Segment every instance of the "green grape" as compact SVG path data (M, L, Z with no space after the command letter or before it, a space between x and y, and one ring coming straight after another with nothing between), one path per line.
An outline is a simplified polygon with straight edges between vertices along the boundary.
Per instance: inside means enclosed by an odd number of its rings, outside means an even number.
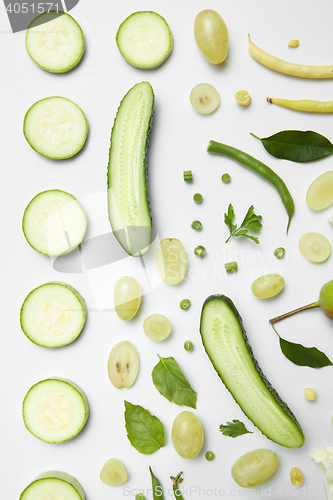
M276 470L278 463L277 455L272 451L268 449L259 449L247 453L236 460L232 467L231 472L232 477L239 486L247 488L259 485L268 479Z
M194 34L196 43L198 47L207 61L213 64L220 64L225 60L228 50L228 30L226 25L221 16L215 11L210 9L206 9L198 13L195 19L194 26Z
M255 280L252 284L251 289L254 295L258 298L263 299L267 299L273 297L282 291L284 287L284 279L281 275L277 274L268 274L260 277Z
M192 342L190 341L185 341L184 345L184 349L189 352L193 350L193 346L194 347Z
M107 485L112 486L119 486L125 484L127 480L127 473L125 468L123 464L119 460L115 459L109 459L104 465L101 471L100 476L101 481Z
M116 283L114 289L114 301L115 309L117 314L121 319L125 321L130 319L134 317L138 310L140 306L141 300L141 290L137 280L131 277L126 276L119 279Z
M198 417L193 413L189 411L183 411L175 419L173 423L172 432L171 436L173 445L176 451L181 457L190 459L196 457L202 449L204 437L202 425Z

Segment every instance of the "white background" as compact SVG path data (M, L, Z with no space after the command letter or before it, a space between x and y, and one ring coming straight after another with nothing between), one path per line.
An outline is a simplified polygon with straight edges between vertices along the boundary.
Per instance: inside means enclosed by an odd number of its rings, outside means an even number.
M308 456L315 447L333 445L333 397L332 366L317 370L294 365L281 354L278 339L268 323L268 318L318 299L320 287L332 277L332 258L320 266L306 261L298 252L299 237L307 231L319 231L332 241L332 227L326 218L331 209L315 214L305 203L306 189L317 176L333 168L331 157L311 164L299 164L272 158L249 132L265 137L284 129L314 130L333 140L332 117L299 113L267 104L266 96L333 100L332 81L308 81L277 74L259 65L248 53L247 33L262 48L282 58L302 63L333 64L332 2L252 0L224 1L156 1L90 2L82 0L71 13L83 27L87 52L78 68L65 75L52 75L38 68L27 55L24 44L25 33L12 34L3 9L0 13L1 73L1 168L2 280L1 293L2 325L0 339L1 365L1 445L2 499L17 499L24 488L42 471L57 469L70 473L81 482L88 500L133 499L136 490L150 488L149 464L165 488L166 498L170 498L170 476L184 470L184 499L251 496L261 498L300 497L319 500L325 498L321 469ZM152 84L156 99L154 128L149 153L149 188L153 220L159 238L176 237L183 242L189 258L188 280L174 288L156 279L154 247L145 258L152 285L144 280L140 260L127 259L97 272L64 274L56 271L49 259L33 251L25 241L21 228L23 210L37 192L52 188L64 189L78 198L87 212L89 223L87 239L109 230L106 202L106 177L110 132L119 101L134 84L145 79ZM198 330L202 303L209 294L223 293L231 297L243 318L252 348L265 374L299 419L307 441L299 450L284 449L265 438L242 413L217 376L202 347ZM20 330L19 311L26 294L38 285L51 280L66 281L78 289L86 300L90 315L83 333L74 344L55 350L47 350L30 343ZM21 412L22 399L32 384L50 376L68 377L82 387L90 402L91 414L85 429L73 440L58 446L37 441L24 427ZM53 95L68 97L86 112L90 134L85 149L73 159L58 162L42 158L27 145L22 132L23 115L36 100ZM156 354L175 357L198 395L197 413L204 427L205 441L201 454L193 460L185 460L176 455L170 436L173 420L182 409L162 398L151 382L151 372L158 360ZM174 37L174 53L160 69L149 71L137 70L123 60L114 41L118 26L130 13L137 10L154 10L166 18ZM231 160L207 154L206 147L210 138L237 147L270 165L285 181L295 199L296 211L286 237L287 214L277 192L265 181ZM140 455L128 442L123 417L123 399L147 408L165 423L166 446L151 456ZM219 11L228 26L230 40L227 61L220 67L212 66L203 58L194 41L193 26L195 15L205 7ZM332 323L317 309L282 322L277 329L284 338L321 349L333 360ZM278 453L279 468L268 482L250 491L238 487L229 475L232 464L240 455L256 448L268 448ZM141 368L136 384L130 389L117 390L110 384L105 366L113 344L124 339L134 342L140 354ZM104 306L112 308L112 292L115 281L126 273L138 278L146 294L137 317L126 324ZM250 240L233 239L225 246L228 233L222 216L231 201L239 223L251 203L264 220L258 247ZM190 105L189 92L200 81L214 85L221 95L221 107L211 116L200 116ZM259 301L250 290L253 279L267 272L280 272L286 280L285 291L270 301ZM145 318L156 311L168 315L174 328L171 338L158 344L146 338L141 327ZM130 476L125 489L107 487L98 477L105 461L112 457L122 460ZM239 418L253 433L233 439L221 435L218 425ZM294 488L289 481L289 470L296 465L304 472L304 488ZM240 108L233 96L238 89L247 89L254 100L249 108ZM304 400L304 387L315 387L319 399L314 403ZM223 263L238 260L239 273L227 276ZM206 246L207 256L201 260L193 256L193 249L199 244ZM272 251L282 245L287 251L283 261L276 260ZM191 308L184 313L177 304L185 297L192 300ZM194 184L183 183L182 171L192 169ZM204 229L198 233L190 228L192 220L201 219ZM183 349L184 340L191 339L196 347L190 354ZM191 198L196 191L202 193L204 202L197 206ZM227 186L220 181L223 172L229 172L233 181ZM298 49L286 47L290 38L301 40ZM207 462L204 455L210 449L217 455L215 461Z

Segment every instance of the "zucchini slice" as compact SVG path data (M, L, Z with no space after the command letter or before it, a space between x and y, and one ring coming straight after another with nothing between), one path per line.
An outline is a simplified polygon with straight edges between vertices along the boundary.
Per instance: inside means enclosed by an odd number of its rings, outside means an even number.
M128 63L137 68L144 69L154 69L162 65L168 58L172 52L173 48L173 39L171 31L168 24L164 18L155 12L149 11L141 11L133 13L122 22L118 29L116 37L116 43L121 54Z
M35 196L26 207L23 217L22 227L26 240L33 249L42 254L49 256L58 256L63 255L72 251L80 244L84 237L87 226L87 218L83 209L76 199L69 193L59 190L50 190L39 193Z
M200 326L200 332L204 347L214 367L222 381L244 413L254 424L259 430L271 440L282 446L289 448L298 448L304 444L304 436L301 428L295 417L287 405L279 396L276 391L267 380L254 357L245 332L241 318L232 301L224 295L212 295L207 298L203 305Z
M38 16L30 23L26 32L26 48L30 57L38 66L47 71L53 73L64 73L69 71L78 65L84 55L85 45L82 29L72 16L67 13L62 12L51 11L42 13Z
M87 398L82 389L72 382L66 379L56 378L50 378L41 381L32 386L27 393L23 402L23 418L25 426L29 432L37 438L47 443L61 443L69 440L76 436L83 428L88 418L89 412L89 406Z
M74 477L67 473L60 471L49 471L41 474L31 483L27 486L21 494L19 500L41 500L52 499L81 500L85 500L85 494L83 489L79 482Z
M88 127L85 115L79 106L67 98L56 96L42 99L33 104L27 111L24 119L23 128L24 135L28 143L36 152L45 157L57 160L70 158L79 152L83 147L87 137Z
M120 103L111 134L108 171L108 206L109 218L114 235L128 254L134 256L139 256L144 254L149 250L152 236L152 225L148 200L148 184L147 157L148 145L152 121L154 102L154 92L149 82L141 82L132 87Z
M54 282L49 282L38 287L31 291L25 299L21 308L20 317L21 327L24 333L30 341L40 346L48 348L54 348L66 345L74 341L82 331L86 320L87 313L84 299L79 292L69 285L64 283Z

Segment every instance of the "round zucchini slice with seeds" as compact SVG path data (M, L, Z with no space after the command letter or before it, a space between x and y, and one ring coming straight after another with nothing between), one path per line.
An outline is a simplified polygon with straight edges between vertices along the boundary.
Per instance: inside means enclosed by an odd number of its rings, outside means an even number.
M23 128L24 135L31 148L41 155L48 158L57 160L70 158L79 152L84 145L87 137L88 127L85 115L79 106L67 98L56 96L42 99L33 104L27 111L24 119Z
M23 402L23 417L24 423L28 431L37 438L47 443L61 443L69 440L76 436L83 428L88 418L89 412L89 405L86 396L80 387L68 380L59 378L50 378L41 381L32 386L27 393Z
M69 193L59 190L49 190L37 194L29 203L24 212L22 225L25 238L31 247L39 253L49 256L58 256L63 255L72 251L80 244L84 237L87 226L87 220L86 215L83 209L76 199Z
M30 23L26 32L26 48L29 55L34 62L43 69L52 73L65 73L76 67L83 57L85 46L82 29L72 16L63 12L50 11L42 13L38 16Z
M31 483L27 486L21 494L19 500L37 500L52 499L81 500L85 500L85 494L83 489L79 482L74 477L67 473L60 471L49 471L41 474Z
M169 57L173 49L173 37L169 26L163 17L154 12L148 11L142 11L133 13L122 22L118 29L116 37L116 41L119 51L126 61L136 68L145 69L153 69L162 65Z
M25 299L21 308L20 317L21 327L24 333L30 341L40 346L48 348L54 348L66 345L74 341L82 331L86 320L86 308L84 298L72 287L64 283L54 282L49 282L38 287L31 291Z

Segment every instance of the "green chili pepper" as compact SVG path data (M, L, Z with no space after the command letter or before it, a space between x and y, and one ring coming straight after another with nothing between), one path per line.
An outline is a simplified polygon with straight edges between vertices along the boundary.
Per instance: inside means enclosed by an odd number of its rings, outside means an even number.
M263 177L275 187L279 194L289 217L287 228L287 235L291 220L294 213L295 207L293 199L283 180L268 166L246 153L242 151L227 145L213 141L209 141L207 152L216 153L231 158Z
M154 475L150 466L149 469L151 476L152 484L153 496L153 500L163 500L164 496L163 495L163 490L161 485L159 481Z
M181 478L182 472L180 472L176 477L170 476L171 481L172 479L173 485L173 490L175 498L179 500L184 500L182 495L179 489L179 485L183 480L183 478Z

